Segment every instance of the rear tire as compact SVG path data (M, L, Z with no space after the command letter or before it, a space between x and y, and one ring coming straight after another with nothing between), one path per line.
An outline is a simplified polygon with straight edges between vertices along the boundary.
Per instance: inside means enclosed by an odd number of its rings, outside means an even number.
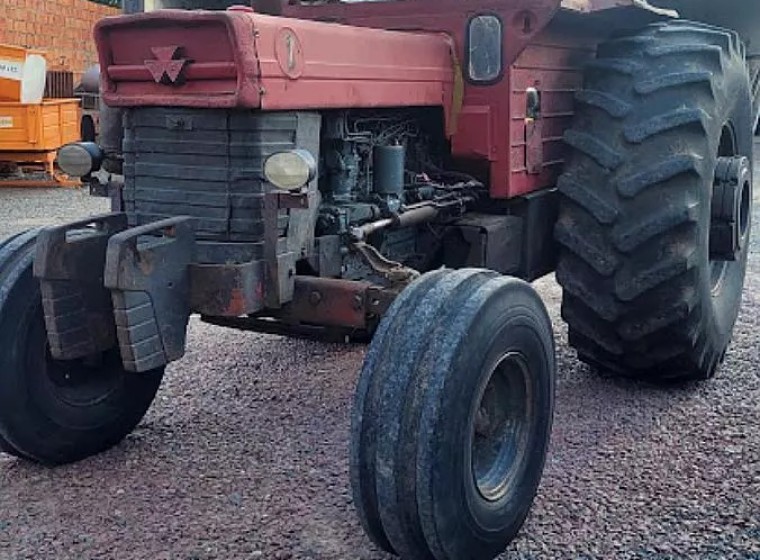
M704 379L713 375L730 342L740 303L747 261L750 207L744 206L741 248L734 261L721 260L711 253L711 202L719 157L737 161L746 156L751 175L752 147L752 106L743 45L735 33L697 23L676 21L653 25L633 35L615 39L599 47L598 58L588 68L584 89L578 93L575 121L565 140L574 148L558 184L562 197L556 235L561 247L557 276L564 292L562 312L569 326L569 338L582 360L605 371L627 376L655 379ZM751 202L751 179L746 192Z
M31 231L11 239L0 245L0 376L0 436L4 450L12 454L46 464L60 464L79 460L109 448L123 439L139 422L149 407L162 380L163 368L138 375L123 370L118 349L84 360L65 362L53 360L48 349L39 284L32 274L37 232Z
M25 456L17 449L8 442L5 438L0 435L0 451L14 456L19 458L30 459ZM0 254L2 254L4 248L10 243L16 239L22 234L17 234L10 237L0 243Z
M541 478L549 440L554 403L555 362L551 323L539 297L528 284L484 270L437 271L424 275L401 294L382 321L367 354L358 387L352 423L351 478L355 503L365 530L377 545L406 559L490 559L502 552L520 529L530 509Z

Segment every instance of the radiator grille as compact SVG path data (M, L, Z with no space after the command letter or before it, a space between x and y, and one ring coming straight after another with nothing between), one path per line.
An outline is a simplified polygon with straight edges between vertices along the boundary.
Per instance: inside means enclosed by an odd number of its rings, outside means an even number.
M48 98L65 99L74 97L74 76L72 72L68 71L48 71L47 73L44 97Z
M263 201L268 185L262 178L263 160L274 152L295 148L307 128L309 138L318 139L319 115L292 112L272 113L255 113L248 111L169 108L140 108L127 111L125 115L124 160L125 185L124 196L125 207L131 225L140 225L173 216L187 215L192 217L197 238L201 240L259 242L263 235Z

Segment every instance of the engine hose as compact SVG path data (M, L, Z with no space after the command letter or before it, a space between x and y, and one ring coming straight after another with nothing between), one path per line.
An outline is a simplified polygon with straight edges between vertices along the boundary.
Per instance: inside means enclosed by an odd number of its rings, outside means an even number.
M429 201L408 207L404 212L391 218L386 218L351 228L350 233L353 240L362 241L374 233L385 229L409 227L433 221L448 209L455 208L462 210L470 203L474 201L475 197L466 196L444 201Z

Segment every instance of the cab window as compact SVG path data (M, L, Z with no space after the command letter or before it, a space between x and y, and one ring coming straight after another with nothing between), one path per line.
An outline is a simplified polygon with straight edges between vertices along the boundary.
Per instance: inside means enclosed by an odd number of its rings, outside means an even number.
M469 22L467 38L468 74L470 81L477 83L490 83L498 80L502 76L503 60L503 28L501 20L497 16L487 14L473 17Z

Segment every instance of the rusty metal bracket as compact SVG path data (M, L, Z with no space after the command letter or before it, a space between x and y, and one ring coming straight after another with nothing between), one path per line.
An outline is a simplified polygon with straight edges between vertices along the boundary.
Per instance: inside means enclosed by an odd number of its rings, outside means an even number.
M195 237L189 218L182 216L159 221L115 234L109 241L106 258L104 285L111 289L119 345L124 366L128 371L143 372L158 368L182 357L185 350L186 328L190 313L190 283L189 264L194 261Z
M72 360L107 351L116 345L116 333L110 293L104 286L104 267L108 242L112 235L127 229L127 216L122 213L113 213L93 217L59 226L44 229L38 236L34 266L34 274L39 280L46 327L51 354L57 360Z
M294 286L295 266L298 255L292 252L278 253L279 239L279 218L281 209L301 209L308 208L309 204L308 193L298 193L294 194L271 191L265 195L264 208L264 247L263 251L265 278L264 295L267 307L277 308L292 299Z
M286 318L294 322L326 326L352 327L361 329L367 327L367 291L372 285L366 282L361 282L313 277L298 276L296 280L293 301L287 307Z
M376 328L380 318L388 309L404 286L382 287L368 282L305 276L295 276L293 300L278 309L263 309L260 314L236 317L202 314L202 321L217 325L246 330L291 336L306 336L310 338L342 340L349 338L366 340Z
M191 264L189 268L190 274L190 304L193 311L204 315L230 317L237 317L256 313L264 308L264 264L259 261L240 264L225 264L221 265L203 264Z
M277 203L279 209L309 209L309 193L307 192L286 193L282 192L270 193L276 195L278 199Z
M388 259L379 252L375 247L364 242L359 241L352 243L350 247L357 252L374 271L390 282L394 284L410 282L420 276L419 272L400 263Z

